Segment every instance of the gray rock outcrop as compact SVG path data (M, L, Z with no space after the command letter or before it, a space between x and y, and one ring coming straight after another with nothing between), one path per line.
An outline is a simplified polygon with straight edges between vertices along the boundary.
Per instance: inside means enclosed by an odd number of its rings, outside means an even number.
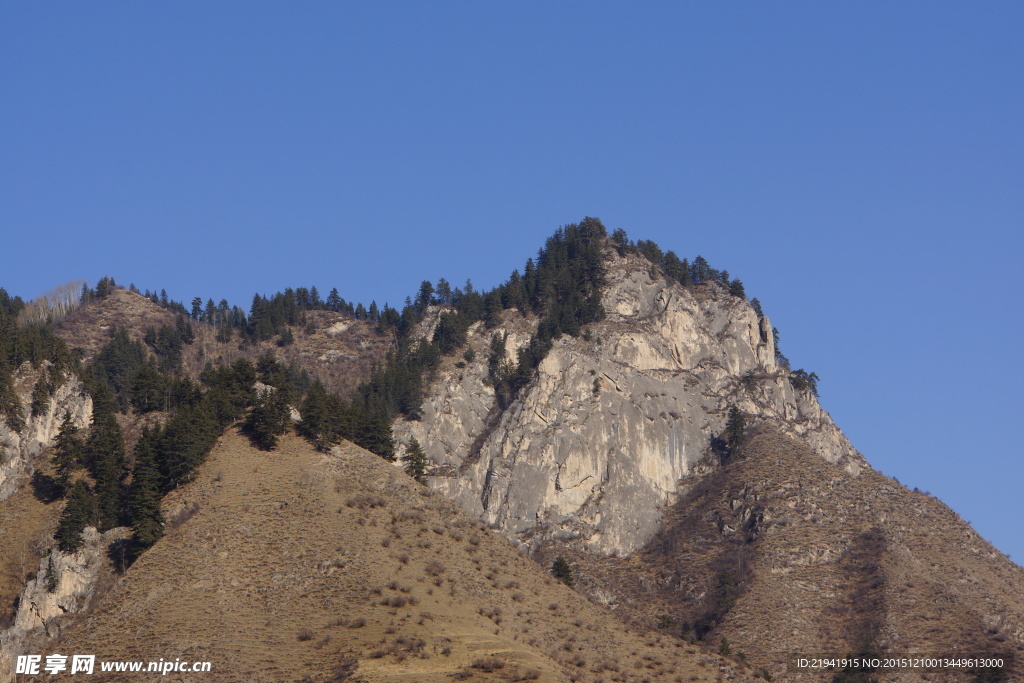
M15 389L22 403L25 426L19 432L12 429L0 417L0 500L4 500L13 494L21 482L34 471L37 459L47 447L51 446L59 431L65 412L70 413L73 421L80 429L88 426L92 417L92 399L85 392L81 381L75 376L66 377L56 389L46 409L33 417L30 408L31 392L40 373L26 362L14 375Z
M807 442L823 459L843 465L852 476L867 465L809 391L793 389L788 370L777 365L770 320L758 316L749 303L714 283L688 289L667 281L638 256L609 256L604 321L591 325L585 337L561 336L539 367L536 377L505 411L497 411L495 392L486 379L491 334L507 334L507 359L528 340L537 322L507 311L501 327L486 331L479 323L470 329L470 347L476 352L473 361L446 359L423 404L420 421L398 420L393 427L400 445L415 437L435 464L428 482L508 536L528 545L551 538L574 542L601 554L627 554L642 546L659 529L662 508L672 502L697 464L708 457L711 436L722 433L730 405L738 406L751 424L768 423Z
M11 680L10 676L14 669L14 658L20 654L38 654L38 650L49 640L59 635L62 617L84 611L95 593L102 573L111 571L107 550L111 541L128 536L128 530L123 528L113 529L102 534L93 527L87 527L82 533L84 544L77 552L65 553L53 548L41 561L35 576L27 581L19 599L18 608L13 625L0 633L0 682Z

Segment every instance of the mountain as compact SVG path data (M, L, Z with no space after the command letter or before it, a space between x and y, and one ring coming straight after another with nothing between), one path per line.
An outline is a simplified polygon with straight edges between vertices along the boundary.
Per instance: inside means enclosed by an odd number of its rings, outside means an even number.
M355 308L294 292L255 298L250 315L210 303L209 314L112 286L43 327L10 329L17 307L3 292L0 328L19 340L0 345L0 431L0 568L2 671L15 653L95 650L110 659L153 658L232 662L211 680L747 680L1009 680L1024 673L1014 659L1024 647L1024 569L1010 562L941 502L882 475L856 450L816 399L816 374L789 366L770 320L739 283L698 258L692 263L588 219L558 231L523 269L489 292L425 283L402 311ZM1004 667L987 670L792 672L792 655L985 655L1004 656ZM61 487L54 448L65 412L86 437L79 467ZM71 482L91 496L91 523L67 528ZM421 485L388 460L408 453L415 441L427 456ZM551 568L575 581L572 590L555 580Z
M506 310L499 325L470 327L467 344L476 351L474 361L446 360L429 388L418 419L398 419L393 427L399 443L417 439L431 460L427 481L544 562L560 554L574 559L581 591L634 622L687 637L729 642L778 676L785 674L788 652L962 653L1020 651L1024 641L1024 570L989 545L942 502L907 488L873 470L820 406L805 373L791 370L776 353L770 320L718 281L685 288L637 253L621 252L609 244L605 246L604 320L588 325L585 335L559 337L538 367L535 378L510 405L503 407L488 373L493 336L504 339L504 361L510 364L536 331L539 319ZM740 410L749 440L731 456L722 441L731 407ZM423 321L426 336L436 317Z
M439 467L431 471L431 484L505 532L531 545L549 538L574 539L595 552L627 554L643 546L659 529L660 509L678 493L678 483L708 456L711 438L724 432L729 407L735 405L748 416L805 440L825 459L854 474L866 466L864 460L825 413L810 390L795 388L788 369L777 364L771 322L716 281L691 289L670 281L639 254L620 255L606 245L607 281L602 297L607 317L590 325L586 335L560 337L537 369L536 377L509 408L502 410L488 373L491 338L504 338L506 361L510 363L536 330L538 319L505 310L501 324L489 330L481 323L470 329L469 344L476 352L473 363L447 359L423 403L420 420L398 420L393 428L400 443L416 437Z

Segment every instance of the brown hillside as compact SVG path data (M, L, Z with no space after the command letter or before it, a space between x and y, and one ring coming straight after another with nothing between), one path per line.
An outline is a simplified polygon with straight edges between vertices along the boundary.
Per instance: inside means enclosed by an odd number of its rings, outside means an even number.
M26 485L10 497L0 502L0 630L10 626L17 610L17 600L25 584L26 575L38 568L40 558L56 526L62 505L58 503L43 503L34 495L31 487Z
M192 321L196 342L183 348L183 369L195 379L207 364L230 363L240 358L246 358L254 362L268 351L273 351L277 358L286 363L294 362L322 381L328 390L348 396L362 382L367 379L374 363L382 362L392 343L391 337L377 333L374 325L339 313L318 310L305 312L305 326L291 328L295 339L294 343L281 348L272 340L242 345L237 335L229 342L216 341L216 329L204 323ZM115 288L106 299L91 302L58 322L55 331L72 349L80 349L84 359L89 361L108 340L115 327L126 327L134 339L142 340L147 326L157 328L165 324L174 325L177 316L143 296L122 288Z
M216 446L195 481L165 499L172 530L148 551L101 600L94 611L71 624L51 651L96 653L100 659L211 660L214 672L190 679L168 676L165 680L242 681L350 680L423 682L460 680L637 681L750 680L749 670L669 635L631 633L604 610L553 579L543 569L449 501L414 482L397 468L348 443L326 456L293 435L282 438L279 450L269 453L254 450L243 437L231 432Z
M849 655L867 643L879 654L976 655L987 652L1024 654L1024 569L1010 562L938 499L912 491L870 469L855 477L819 457L804 445L768 431L753 438L744 448L745 455L705 476L668 512L664 529L644 550L627 559L601 558L575 553L582 591L610 604L626 618L676 634L714 615L716 622L704 638L716 644L725 636L734 651L743 651L754 665L766 667L779 680L818 680L785 675L790 653ZM969 674L948 673L881 675L879 680L974 680ZM1013 680L1024 680L1019 660Z

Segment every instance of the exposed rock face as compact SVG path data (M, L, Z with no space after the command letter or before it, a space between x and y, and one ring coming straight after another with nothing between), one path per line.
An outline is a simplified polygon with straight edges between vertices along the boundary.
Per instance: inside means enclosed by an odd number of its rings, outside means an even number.
M548 538L578 541L590 550L605 554L628 553L642 546L659 529L662 507L674 500L679 482L708 454L711 436L722 432L730 404L738 407L751 422L769 422L785 433L803 438L821 457L855 474L866 464L810 393L794 390L786 371L776 365L770 321L759 317L749 303L713 283L689 290L657 276L640 256L609 257L608 284L602 298L608 317L590 328L589 339L562 336L539 367L538 376L498 418L493 390L486 382L489 335L508 332L508 356L528 340L534 324L506 312L505 327L487 331L478 325L469 331L476 358L462 368L447 358L422 407L422 421L395 423L396 440L405 443L414 435L438 467L429 482L509 536L531 544Z
M111 541L126 535L126 529L113 529L101 535L94 527L87 527L83 532L84 546L74 553L65 553L55 549L41 559L35 578L28 580L20 598L18 610L12 627L0 633L0 681L6 681L14 669L12 658L18 654L32 653L27 650L59 635L60 617L82 611L95 593L100 573L110 570L106 551Z
M52 444L59 431L65 412L69 412L75 424L82 429L90 423L92 415L92 399L85 392L81 381L72 376L66 379L55 391L46 410L38 415L32 417L30 409L30 395L40 373L26 363L15 374L14 380L17 392L22 401L25 426L20 432L13 431L0 417L0 501L12 495L20 482L33 471L35 459Z

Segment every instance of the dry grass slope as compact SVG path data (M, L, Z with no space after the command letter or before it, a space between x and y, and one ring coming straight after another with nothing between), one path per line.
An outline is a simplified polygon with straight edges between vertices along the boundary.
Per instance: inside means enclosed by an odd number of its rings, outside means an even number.
M54 530L62 507L60 503L43 504L33 495L31 487L26 485L9 498L0 502L0 629L8 628L13 621L17 606L16 600L24 587L27 573L37 570L42 552Z
M726 637L734 653L741 650L756 667L764 666L779 680L786 680L786 657L792 653L851 655L868 642L877 653L966 655L1007 651L1024 660L1024 570L1004 557L939 500L913 491L870 469L855 477L820 458L804 445L766 430L745 446L745 456L704 477L668 512L663 532L643 551L627 559L597 558L581 553L573 554L581 591L613 605L623 617L649 627L661 626L664 633L680 633L686 621L695 626L711 614L717 623L705 636L713 644ZM916 673L881 680L973 680L963 673L923 679ZM1024 671L1014 669L1017 680L1024 680Z
M93 652L106 659L179 659L213 661L214 672L195 681L313 681L348 680L422 682L459 680L616 681L701 681L750 679L749 669L705 652L677 638L629 631L604 610L553 579L543 569L449 501L419 485L390 464L348 443L325 456L289 434L271 454L258 451L232 432L215 447L196 480L166 499L168 518L182 522L128 571L90 613L69 626L54 651Z

